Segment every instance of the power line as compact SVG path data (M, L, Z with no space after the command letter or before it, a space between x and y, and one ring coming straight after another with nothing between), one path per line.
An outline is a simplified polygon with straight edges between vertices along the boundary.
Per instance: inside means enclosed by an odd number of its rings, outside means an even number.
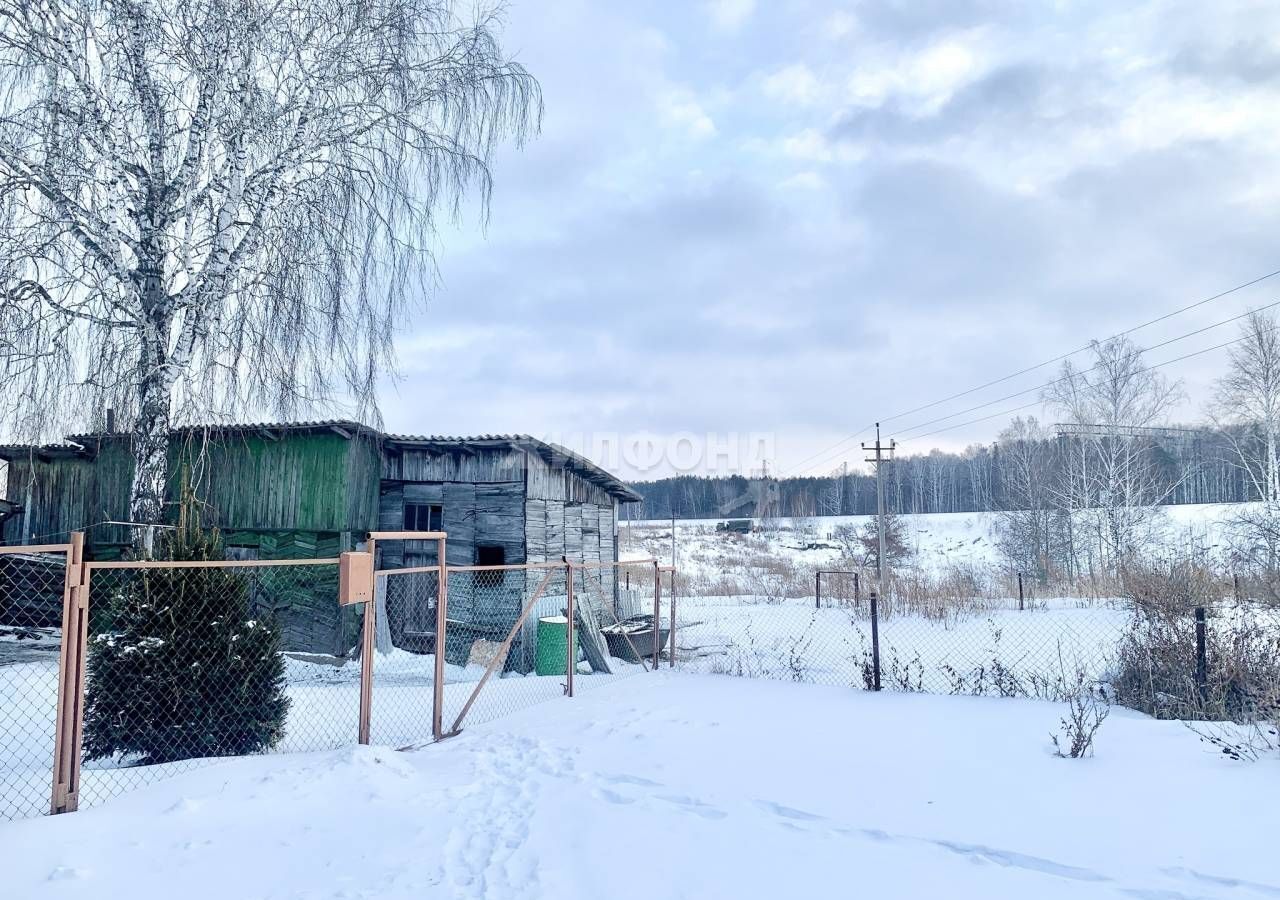
M1073 377L1086 375L1102 367L1100 363L1090 368L1069 376L1062 376L1039 385L1020 391L950 414L934 418L903 429L898 434L914 431L932 424L963 415L1030 393L1043 390L1066 381ZM1144 353L1155 350L1234 322L1247 317L1255 312L1260 312L1280 306L1280 299L1266 305L1166 340L1142 349L1140 352Z
M985 416L958 423L906 439L900 443L917 441L930 436L987 420L1004 416L1026 409L1041 405L1040 400ZM1248 339L1251 337L1247 335L1220 344L1185 354L1157 364L1136 370L1131 373L1126 373L1126 377L1152 371L1156 369L1224 348Z
M1079 348L974 387L881 419L882 423L902 418L977 392L1055 363L1063 361L1091 347L1094 342L1090 341ZM1280 268L1213 295L1194 302L1110 336L1107 341L1122 337L1238 292L1280 275ZM824 461L835 451L866 433L874 427L872 423L823 450L804 458L798 463L788 468L788 474L803 474L807 471L800 467L811 460Z
M923 405L911 410L880 420L882 422L907 416L1009 380L1040 368L1066 359L1090 348L1094 341L1090 341L1081 347L1069 352L975 387ZM1279 269L1231 288L1110 336L1106 341L1126 336L1135 332L1255 285L1280 274Z
M870 430L874 427L874 423L872 423L840 441L824 450L803 459L799 462L788 468L788 472L804 474L799 468L810 460L828 457L831 451L845 444L853 441ZM781 470L777 474L782 475ZM810 469L815 468L810 465Z

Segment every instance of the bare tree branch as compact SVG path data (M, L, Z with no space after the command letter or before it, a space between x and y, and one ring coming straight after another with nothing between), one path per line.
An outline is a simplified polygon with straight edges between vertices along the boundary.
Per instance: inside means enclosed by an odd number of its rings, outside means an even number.
M345 405L347 414L376 422L374 387L391 366L393 328L428 293L435 270L430 250L440 215L455 216L473 191L487 214L493 152L500 140L524 141L540 124L541 96L536 80L501 51L498 14L484 10L464 22L444 0L87 0L81 3L0 0L0 258L0 374L8 388L0 399L2 421L19 423L14 436L40 440L112 407L132 431L135 461L132 518L154 522L162 513L169 426L258 411L287 416L319 406Z

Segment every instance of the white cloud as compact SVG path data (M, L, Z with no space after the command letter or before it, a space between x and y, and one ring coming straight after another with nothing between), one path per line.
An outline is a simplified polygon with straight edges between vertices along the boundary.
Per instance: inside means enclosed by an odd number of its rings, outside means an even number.
M713 24L718 30L729 32L737 31L750 19L755 10L755 0L711 0L707 5L707 9Z
M807 128L782 138L778 144L778 149L785 157L804 162L852 162L863 158L864 153L852 144L847 142L834 142L828 138L824 132L813 128Z
M705 139L716 135L716 125L692 92L684 88L671 88L658 97L658 110L664 122L694 139Z
M905 52L859 66L848 81L849 97L857 106L878 107L894 97L905 99L922 115L934 111L958 89L986 71L991 66L981 46L981 36L977 34L940 40L922 50Z
M808 66L802 63L793 63L782 68L765 77L762 87L765 95L775 100L807 106L816 102L821 96L822 86L819 80Z
M858 23L856 17L850 12L840 10L829 15L823 23L823 33L828 39L839 40L851 34L857 29Z

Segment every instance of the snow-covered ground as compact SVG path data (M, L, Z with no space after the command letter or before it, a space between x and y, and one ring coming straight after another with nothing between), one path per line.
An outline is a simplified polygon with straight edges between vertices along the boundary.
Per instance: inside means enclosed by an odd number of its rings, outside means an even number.
M892 600L880 603L879 634L885 687L944 693L1059 695L1054 686L1072 682L1078 669L1089 679L1106 680L1130 615L1125 603L1116 599L1043 596L1047 589L1026 578L1024 604L1019 608L1015 581L1000 553L997 539L998 513L958 513L900 517L913 555L899 570ZM674 554L679 572L679 644L685 665L696 670L842 685L863 685L873 639L866 602L872 573L862 570L861 604L856 604L852 576L826 575L820 610L814 578L816 570L857 568L848 551L862 549L850 537L872 521L871 517L815 517L764 521L757 531L745 535L716 531L717 520L676 521ZM1161 513L1163 540L1212 549L1220 539L1222 522L1238 505L1167 506ZM625 555L672 559L672 523L661 520L623 524L621 543Z
M715 521L677 522L679 581L678 647L681 664L686 670L860 687L866 683L872 632L865 603L853 605L849 581L828 581L821 610L815 608L811 570L834 563L841 553L832 546L838 529L868 521L849 517L775 521L770 529L747 537L715 532ZM1021 611L1012 598L986 598L929 615L883 607L879 630L883 686L936 693L1059 696L1056 686L1071 678L1078 666L1090 678L1104 681L1128 616L1121 603L1060 598L1035 598ZM0 668L0 819L39 814L48 804L56 692L56 653L43 651ZM287 690L292 704L280 752L312 751L347 746L357 732L359 665L332 666L289 660ZM373 723L374 741L398 747L429 739L433 658L402 652L376 657ZM955 560L997 566L992 514L905 517L919 564L934 571ZM562 695L562 677L493 678L469 714L468 724L475 725ZM203 763L190 761L163 766L121 768L118 761L93 761L84 770L80 802L87 806ZM632 556L669 555L670 523L656 522L623 527L623 545ZM1165 511L1172 531L1196 529L1207 542L1230 507L1173 507ZM482 670L447 667L445 726L451 725ZM581 691L640 670L620 663L617 676L583 676L577 685ZM638 608L648 609L647 584L637 589ZM663 596L663 616L669 616L669 597Z
M56 660L0 666L0 820L44 814L49 804L57 690L57 664ZM291 753L349 746L358 737L360 664L338 666L287 659L285 692L291 701L283 739L273 752ZM371 731L374 742L400 747L430 741L434 657L399 651L375 656ZM82 772L80 806L98 805L118 795L212 762L198 759L150 766L123 765L126 761L108 759L85 762ZM492 678L471 707L463 724L466 728L562 696L564 676L510 675ZM446 666L443 722L451 727L484 672L483 666ZM642 667L613 659L613 674L591 674L585 664L574 688L585 692L642 671Z
M885 618L878 625L884 687L940 693L1017 694L1057 697L1062 683L1070 684L1077 669L1093 680L1105 680L1115 646L1130 616L1115 604L1059 599L1037 603L1034 609L996 608L961 617L937 619L904 614ZM861 687L871 659L872 628L865 606L826 606L817 610L809 599L765 603L744 601L742 597L694 597L678 600L678 646L683 668L739 675ZM1006 681L997 684L1000 670Z
M1280 860L1274 851L1280 806L1264 799L1275 795L1277 763L1232 763L1182 726L1116 710L1099 731L1096 758L1071 761L1052 757L1048 737L1063 709L1042 701L868 693L816 686L663 672L525 711L468 731L459 738L409 753L378 747L221 761L77 814L0 825L3 897L72 900L188 898L556 898L560 900L872 896L880 898L1238 898L1280 896Z

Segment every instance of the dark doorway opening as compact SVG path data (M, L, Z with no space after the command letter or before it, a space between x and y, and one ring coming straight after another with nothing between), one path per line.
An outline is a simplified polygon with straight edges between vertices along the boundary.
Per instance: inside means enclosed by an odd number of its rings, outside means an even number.
M506 565L505 547L498 545L477 545L475 552L475 565L484 566ZM479 587L499 587L503 582L505 574L505 570L493 570L476 572L476 582Z

